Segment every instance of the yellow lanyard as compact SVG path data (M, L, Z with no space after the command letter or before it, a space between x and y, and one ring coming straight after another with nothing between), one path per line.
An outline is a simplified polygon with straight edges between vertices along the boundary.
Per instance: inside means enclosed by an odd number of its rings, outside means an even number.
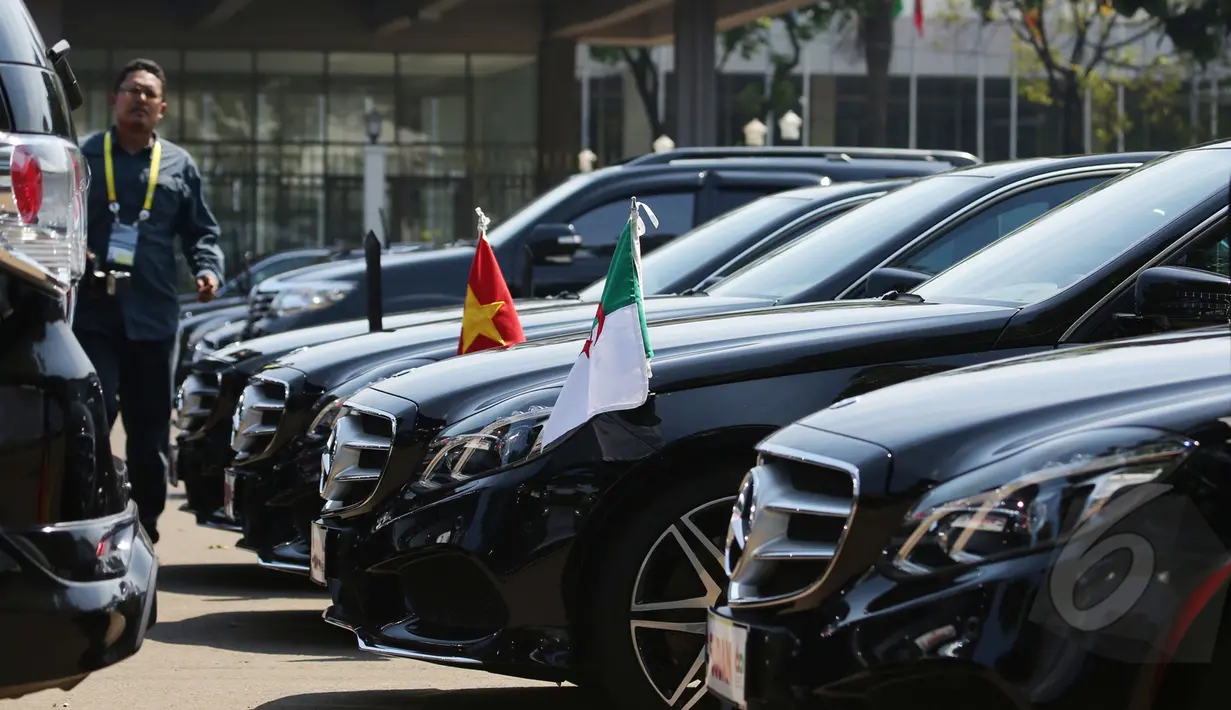
M156 139L153 145L147 190L143 207L139 215L139 220L144 221L149 217L159 173L161 158L161 142ZM112 135L109 129L104 136L104 157L106 182L108 193L109 207L118 220L119 205L116 194L112 154Z

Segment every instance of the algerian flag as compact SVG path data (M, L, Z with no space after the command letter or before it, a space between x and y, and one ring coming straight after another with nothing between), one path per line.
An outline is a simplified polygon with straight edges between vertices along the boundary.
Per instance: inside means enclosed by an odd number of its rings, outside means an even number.
M659 222L649 207L633 198L630 217L617 243L591 332L574 364L541 434L540 445L544 447L599 414L611 411L637 408L648 398L650 371L649 360L653 355L649 341L642 300L642 283L639 239L647 231L639 213L642 208L656 228Z

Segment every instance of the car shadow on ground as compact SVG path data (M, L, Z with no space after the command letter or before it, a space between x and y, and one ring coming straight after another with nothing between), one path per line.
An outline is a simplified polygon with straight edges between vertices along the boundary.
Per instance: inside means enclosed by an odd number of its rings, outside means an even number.
M328 592L323 588L313 583L305 576L262 568L254 564L233 563L227 564L208 563L204 564L171 564L159 566L157 588L162 591L199 596L212 596L233 599L282 597L297 598L322 598L322 609L328 602Z
M353 633L323 622L320 610L262 610L212 613L175 621L159 621L148 630L147 639L167 644L201 646L246 653L315 657L304 659L292 659L288 662L370 660L377 662L386 659L359 652Z
M490 710L513 708L532 708L536 710L588 710L594 706L593 701L579 688L567 686L563 687L515 687L449 690L408 690L312 693L291 696L257 706L256 710L314 710L324 708L346 708L350 710Z

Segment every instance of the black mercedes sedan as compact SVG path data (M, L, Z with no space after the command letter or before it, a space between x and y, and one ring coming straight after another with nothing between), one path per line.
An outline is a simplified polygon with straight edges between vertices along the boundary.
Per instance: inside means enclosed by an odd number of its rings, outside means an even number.
M709 617L709 691L731 708L909 708L920 697L944 697L946 707L1076 710L1080 708L1197 710L1227 707L1225 673L1231 625L1226 598L1231 559L1231 328L1221 327L1072 348L934 375L842 401L769 436L757 446L757 465L745 476L731 514L724 555L731 582ZM1228 291L1139 290L1140 310L1166 310L1170 317L1230 316Z
M112 454L102 389L97 373L71 330L73 303L86 270L85 210L89 176L71 117L72 78L66 42L47 49L21 0L0 0L0 483L0 647L0 700L52 688L70 689L92 673L137 654L155 615L157 561L130 497L125 465Z
M758 306L849 298L866 293L868 270L886 263L872 289L876 295L945 267L1038 214L1158 154L1130 154L1009 163L944 173L945 180L926 178L888 194L871 192L873 183L801 189L757 201L651 252L643 262L650 293L686 290L685 295L652 297L646 303L648 320L730 311ZM373 380L454 355L450 348L457 335L457 324L442 323L403 330L391 338L378 334L309 349L271 364L251 381L233 415L232 442L236 457L224 480L224 497L245 532L239 545L257 551L262 565L307 574L309 525L319 511L319 461L328 429L342 399ZM522 323L529 339L587 332L603 285L600 281L583 292L583 304L527 316ZM766 298L760 295L783 285L782 273L798 271L800 264L812 264L802 283L787 297ZM778 203L787 198L814 202L806 218L797 215L785 227ZM703 281L704 288L685 289L737 252L731 245L755 237L756 243ZM739 267L772 245L779 245L744 275ZM877 199L829 221L834 214L873 197ZM908 264L902 254L931 254ZM697 255L712 250L720 251L722 259ZM720 283L728 277L740 286L727 289Z
M777 307L649 325L648 342L654 353L649 399L637 409L603 413L543 448L534 443L586 338L546 339L426 365L369 386L343 401L322 461L322 513L312 532L311 573L331 590L327 620L353 630L363 650L547 680L575 680L630 708L689 706L704 693L706 612L726 587L721 559L734 490L755 459L755 444L775 430L834 402L924 375L1041 351L1205 324L1226 313L1192 314L1174 308L1191 294L1226 290L1225 247L1231 141L1171 153L1111 180L1036 218L918 286L874 298ZM817 262L800 258L762 287L767 298L785 298L805 284ZM945 247L931 245L901 260L923 270ZM719 285L726 288L759 268L755 265ZM942 177L937 175L890 194L887 199ZM1139 302L1137 293L1161 295ZM835 219L827 228L866 209Z
M228 513L230 491L225 487L224 468L231 463L234 445L241 461L269 461L293 431L305 389L310 397L305 406L341 381L364 377L351 391L373 378L409 367L398 361L418 361L418 349L438 350L460 334L461 308L449 306L390 316L381 332L362 334L369 329L368 321L350 321L242 341L198 359L179 391L174 477L184 479L189 508L194 510L201 525L236 529L234 516ZM842 183L790 191L757 200L714 219L648 254L643 262L647 294L669 294L688 291L702 279L719 279L846 211L906 184L906 179ZM604 287L601 280L569 298L519 300L516 305L527 337L540 333L580 332L585 328ZM327 370L312 369L312 382L287 381L272 373L260 381L246 402L259 413L241 439L235 436L237 417L245 417L236 407L251 377L282 356L309 350ZM721 312L769 303L763 299L691 299L658 299L649 307L654 318L667 318L689 314ZM286 431L269 430L279 421L286 403L293 405ZM247 327L239 323L223 329L234 333ZM271 387L273 400L266 401L263 390ZM438 357L454 355L446 347Z
M237 545L257 552L262 566L308 574L307 532L319 509L319 458L325 437L313 433L327 428L341 398L378 379L424 363L455 356L459 321L441 321L434 324L364 335L296 351L267 365L253 377L235 405L230 430L234 464L226 469L223 487L223 517L242 526L244 535ZM688 298L700 283L715 283L766 254L780 248L835 217L909 183L908 179L842 183L787 191L759 199L711 221L655 250L642 261L647 293L685 295L651 297L649 317L657 319L767 305L765 299L715 298ZM557 300L557 307L525 314L520 320L527 339L585 332L605 284L601 279L571 299Z

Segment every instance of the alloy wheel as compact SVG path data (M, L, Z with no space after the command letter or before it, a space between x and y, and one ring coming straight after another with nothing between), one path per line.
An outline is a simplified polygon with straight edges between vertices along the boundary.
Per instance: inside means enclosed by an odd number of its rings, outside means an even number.
M725 596L727 583L721 552L735 496L727 496L698 506L673 522L652 545L634 580L629 616L633 647L642 672L667 707L683 710L695 707L705 696L707 610Z

